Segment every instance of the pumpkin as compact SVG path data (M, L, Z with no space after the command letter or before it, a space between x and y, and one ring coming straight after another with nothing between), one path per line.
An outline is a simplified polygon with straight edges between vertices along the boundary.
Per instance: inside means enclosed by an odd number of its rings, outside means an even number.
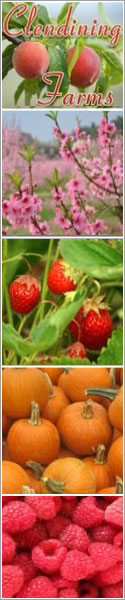
M116 440L117 438L121 436L121 431L120 431L115 428L113 434L112 442Z
M46 419L50 420L52 423L56 424L57 421L60 414L65 407L69 405L69 401L66 395L62 389L57 386L52 386L52 384L51 383L51 388L49 396L49 399L43 411L42 416Z
M96 492L99 494L123 494L123 484L122 480L118 477L116 477L116 486L112 487L108 487L100 490L100 491Z
M39 405L33 402L32 405L31 417L29 420L25 419L22 419L14 422L10 429L8 433L7 440L7 445L10 457L10 459L18 463L24 467L26 462L31 460L36 461L40 463L47 464L55 459L58 455L60 447L60 440L58 432L54 424L40 417L39 414Z
M2 443L2 460L10 460L9 453L7 447L7 445L6 440L3 440Z
M123 368L121 368L120 373L120 382L122 386L123 383Z
M45 488L49 493L64 494L92 494L96 492L96 487L95 476L90 467L77 458L67 457L58 459L53 462L45 469L42 480L44 484Z
M74 453L63 446L61 446L60 449L59 453L58 458L69 457L74 457L76 456L75 453Z
M119 389L117 394L115 398L112 403L111 403L109 408L108 411L110 421L113 426L114 427L122 432L123 430L123 387L122 385L120 389Z
M120 380L123 379L123 369L121 367L117 367L116 369L115 367L115 379L117 384L120 384L120 382L122 383L124 382Z
M114 481L113 477L111 473L110 468L107 462L106 455L106 451L105 446L100 444L97 449L97 452L95 457L90 457L84 458L84 462L89 465L92 469L95 475L96 479L96 489L97 491L104 487L109 487L107 486L113 485Z
M40 367L41 370L48 374L49 378L50 378L52 383L54 384L52 385L57 385L58 381L60 376L63 371L63 369L59 367Z
M34 489L34 493L36 494L40 494L41 492L41 484L40 480L36 478L32 471L33 470L31 470L27 468L25 468L25 472L27 475L29 483L30 488Z
M110 374L106 368L100 367L100 368L95 366L94 368L89 366L90 367L81 367L68 369L61 375L59 379L58 384L63 389L65 393L72 402L78 402L82 401L86 399L85 391L87 388L102 387L112 387L112 380ZM95 395L93 399L101 404L101 395L99 399L99 397Z
M49 392L48 381L44 373L36 368L25 368L21 369L17 368L9 368L3 370L3 379L2 383L3 399L2 401L3 405L3 412L5 412L8 417L13 418L24 418L30 416L31 404L32 401L39 403L41 413L48 400Z
M2 466L2 493L5 494L21 494L22 492L22 487L25 486L29 486L29 480L27 474L23 468L17 464L13 462L9 461L3 461Z
M5 413L2 413L2 431L4 436L6 436L8 432L10 425L11 425L11 421Z
M120 436L113 442L109 450L107 460L112 473L113 477L119 476L122 480L123 478L123 436Z
M87 400L86 402L81 402L72 404L65 408L62 412L58 420L57 425L58 430L61 438L62 443L69 449L78 454L82 456L89 455L93 455L96 451L97 448L100 443L104 444L106 447L110 444L112 437L112 427L109 421L108 417L107 412L104 407L96 403L91 400Z

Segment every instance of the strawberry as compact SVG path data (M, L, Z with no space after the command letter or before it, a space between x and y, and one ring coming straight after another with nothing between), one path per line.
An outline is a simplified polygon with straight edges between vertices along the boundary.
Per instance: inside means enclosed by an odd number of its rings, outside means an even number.
M66 351L66 356L70 356L72 358L86 358L86 352L83 344L79 342L75 342L75 343L68 347Z
M40 294L41 286L39 281L34 277L30 274L26 274L20 276L14 281L10 284L10 300L12 308L18 313L22 313L26 314L30 312L36 305L40 299Z
M74 320L69 323L69 328L74 338L85 344L85 347L92 350L101 350L102 346L106 346L108 338L111 336L113 326L111 317L108 311L106 306L101 302L102 298L98 296L98 299L94 302L91 300L87 300L86 305L82 306L79 310Z
M48 286L51 291L55 294L64 294L71 291L75 290L77 282L80 276L80 272L77 271L62 259L58 259L52 266L49 272L48 279Z

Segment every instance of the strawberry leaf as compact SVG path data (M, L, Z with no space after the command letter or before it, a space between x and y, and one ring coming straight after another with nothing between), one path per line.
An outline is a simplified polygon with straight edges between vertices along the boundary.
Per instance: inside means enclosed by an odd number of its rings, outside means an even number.
M122 365L123 363L123 330L121 326L117 329L118 330L113 331L111 338L108 340L107 347L102 349L100 356L97 361L99 365Z

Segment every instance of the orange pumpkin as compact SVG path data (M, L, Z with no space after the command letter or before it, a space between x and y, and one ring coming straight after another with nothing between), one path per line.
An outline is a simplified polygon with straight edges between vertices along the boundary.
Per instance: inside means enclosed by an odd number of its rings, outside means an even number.
M65 393L72 402L78 402L86 400L85 390L88 388L101 387L112 387L112 380L110 374L106 368L102 367L79 367L75 368L67 369L67 371L62 374L59 379L58 384L63 389ZM102 404L102 398L95 395L92 399Z
M11 421L5 413L2 413L2 431L4 436L6 436L8 432L9 428L11 425Z
M123 387L122 385L120 389L119 389L117 394L115 398L111 404L110 405L108 412L110 421L113 426L114 427L122 432L123 430Z
M120 373L120 382L122 386L123 383L123 368L121 368Z
M57 385L58 381L60 376L63 371L63 369L59 367L40 367L41 370L48 374L49 378L50 378L52 383L54 384L52 385Z
M59 453L58 458L71 457L76 457L75 453L74 453L66 448L62 446L61 445Z
M123 374L123 369L120 368L122 367L118 367L116 368L115 369L115 379L117 384L120 384L121 378L121 371ZM123 384L123 381L122 382Z
M36 461L40 463L47 464L56 458L58 455L60 447L60 441L59 434L55 426L49 421L39 417L39 407L37 403L32 403L32 408L31 417L29 420L23 419L16 421L11 427L8 434L7 439L7 445L10 457L14 461L18 463L24 467L28 461Z
M34 489L34 493L39 494L41 494L41 484L40 480L36 479L35 475L33 474L32 470L31 470L27 468L25 468L25 472L27 475L29 482L29 484L30 488Z
M121 436L121 431L120 431L116 429L114 429L113 435L112 442L116 440L117 438Z
M112 427L109 422L107 412L104 407L90 400L85 401L87 402L81 402L72 404L63 410L57 422L57 426L62 442L66 447L74 452L79 455L83 456L88 455L92 455L96 452L98 445L102 443L107 447L110 443L112 438Z
M39 403L41 413L44 408L48 400L49 394L49 389L48 382L47 378L44 373L37 368L25 368L21 369L17 368L6 368L3 372L2 390L3 394L2 404L3 408L3 412L5 412L8 417L13 418L24 418L30 416L31 404L32 401Z
M106 455L106 451L105 446L100 444L97 449L96 457L88 457L84 459L84 462L89 465L92 469L95 475L96 479L96 489L97 491L104 487L109 487L107 486L113 485L114 481L113 477L111 473L110 468L107 462Z
M115 441L114 441L109 450L107 460L112 473L113 477L119 476L122 480L123 478L123 436L118 437Z
M62 389L57 386L52 386L49 397L49 399L43 411L42 416L46 419L50 420L52 423L56 424L60 414L65 407L69 405L69 401L66 395Z
M67 457L65 458L58 459L50 464L45 470L42 480L46 490L50 493L63 494L92 494L96 492L96 487L95 476L91 469L78 458Z
M25 486L29 486L29 480L27 474L23 468L22 470L22 467L15 463L10 461L3 461L2 466L2 493L5 494L22 494L22 487Z
M100 491L96 492L99 494L123 494L123 484L122 480L118 477L116 477L116 486L112 487L108 487L100 490Z

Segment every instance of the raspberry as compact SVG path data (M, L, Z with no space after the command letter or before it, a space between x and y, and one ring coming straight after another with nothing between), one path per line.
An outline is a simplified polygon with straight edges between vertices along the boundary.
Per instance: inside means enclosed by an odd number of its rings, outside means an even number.
M116 500L110 505L106 508L105 515L105 520L109 523L116 527L121 528L123 527L123 498L121 497Z
M70 582L69 580L62 577L61 577L60 573L55 573L57 574L53 575L51 579L54 584L58 590L61 588L70 587L72 588L73 586L73 589L76 588L77 584L77 582L73 581Z
M80 582L78 588L78 593L82 598L86 597L91 598L98 598L99 596L97 588L92 584L88 582Z
M88 528L93 527L98 525L103 522L104 516L104 512L97 507L96 499L93 497L86 497L81 500L74 511L73 516L73 522L82 527Z
M102 589L102 597L107 598L123 598L123 586L122 582L120 582L114 585L108 586L107 586Z
M6 532L13 533L19 531L20 531L20 529L24 530L28 529L34 525L36 520L36 516L35 513L30 506L28 506L23 502L19 500L15 502L11 502L4 506L3 511L3 516L2 520L3 524L3 527Z
M24 576L24 582L30 581L37 573L37 569L36 569L34 564L32 561L30 554L26 552L22 552L18 554L17 554L13 561L13 565L16 565L22 569Z
M122 580L123 578L123 565L122 561L117 563L111 568L110 566L109 568L105 570L103 564L103 569L102 571L97 573L97 574L94 578L94 583L99 587L101 587L110 584L115 584Z
M85 530L74 524L70 524L70 525L64 529L60 535L60 539L63 544L70 550L70 549L74 549L76 548L84 552L87 550L89 544L89 540L87 534Z
M15 542L10 535L7 534L3 532L2 539L2 562L3 564L7 564L11 562L12 561L16 551L16 546Z
M95 567L92 560L91 559L88 555L77 550L72 550L67 553L67 554L60 569L60 572L62 576L70 580L76 580L85 579L89 577L90 576L94 575L95 571Z
M48 496L44 497L27 496L25 499L25 502L33 508L36 513L37 517L40 519L46 519L44 520L53 519L56 515L56 504L53 498Z
M47 532L44 523L37 520L34 526L30 529L23 531L17 532L19 533L14 534L14 539L16 542L20 549L24 549L29 550L31 549L40 542L48 538Z
M56 598L57 596L57 590L55 586L53 584L48 577L40 576L36 576L38 577L33 578L27 585L25 584L20 591L20 593L19 598Z
M114 539L115 531L115 529L107 523L108 524L104 524L100 525L89 531L89 535L94 542L108 542L112 543Z
M121 547L123 547L123 532L121 531L117 533L114 538L114 545Z
M111 567L113 567L118 561L122 560L122 553L120 548L115 547L111 544L103 542L94 542L96 543L91 543L89 546L88 551L91 557L94 560L94 564L97 571L101 571L104 567L105 564L105 569Z
M60 514L53 519L54 520L46 521L46 525L48 533L51 538L58 538L63 530L70 524L70 520L66 517Z
M2 496L2 506L3 506L12 500L12 501L17 500L18 500L18 496L13 497L15 496ZM21 497L20 497L21 499L23 498Z
M76 589L72 588L70 588L66 587L68 588L63 588L58 595L58 598L78 598L78 595Z
M2 580L3 578L2 586L2 598L11 598L16 594L18 593L23 584L23 579L24 581L23 575L23 571L19 567L11 565L5 565L7 566L3 566L2 573Z
M66 548L62 545L60 541L55 539L52 539L45 541L40 544L37 546L35 546L32 552L32 557L34 564L46 574L50 574L58 571L66 555Z
M62 510L63 511L61 511L63 515L68 516L71 518L71 516L74 510L77 505L77 498L74 498L74 497L69 500L63 501Z

